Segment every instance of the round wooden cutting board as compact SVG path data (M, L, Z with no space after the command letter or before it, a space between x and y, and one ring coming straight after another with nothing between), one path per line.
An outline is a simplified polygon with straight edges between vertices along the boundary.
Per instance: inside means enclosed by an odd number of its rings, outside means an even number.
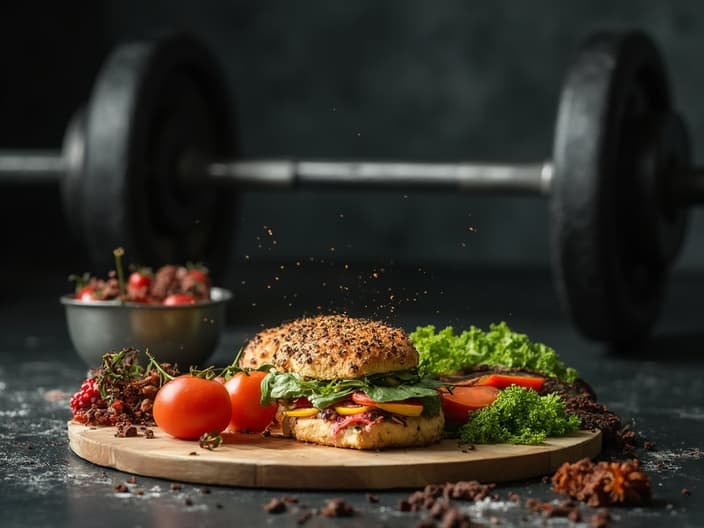
M550 438L540 446L524 446L505 444L477 445L472 449L458 445L457 440L445 440L432 446L422 448L363 451L305 444L289 439L257 435L231 434L224 435L224 444L212 451L199 447L198 442L177 440L155 428L152 440L144 437L117 438L113 427L94 427L68 422L69 446L78 456L98 465L110 467L133 474L201 484L286 489L324 489L328 490L365 489L419 488L427 484L466 480L497 482L527 479L553 473L563 462L573 462L585 457L593 458L599 454L601 447L601 432L583 432L566 437Z

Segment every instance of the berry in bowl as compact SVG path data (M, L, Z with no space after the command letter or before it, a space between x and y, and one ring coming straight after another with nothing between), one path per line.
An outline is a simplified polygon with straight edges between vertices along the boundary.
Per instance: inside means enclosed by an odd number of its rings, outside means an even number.
M231 291L212 286L207 268L195 265L163 265L154 272L149 268L132 266L125 280L121 259L124 253L119 247L115 250L116 270L109 272L106 279L87 274L68 277L75 282L75 293L63 295L60 300L65 308L69 336L76 351L89 367L100 365L104 354L130 348L148 351L162 361L187 366L202 365L215 351L225 324L225 306L231 297Z

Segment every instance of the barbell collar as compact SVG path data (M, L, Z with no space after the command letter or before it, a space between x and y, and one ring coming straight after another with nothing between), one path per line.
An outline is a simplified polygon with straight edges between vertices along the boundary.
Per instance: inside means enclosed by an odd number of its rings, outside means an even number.
M221 162L211 163L206 169L208 178L216 185L234 185L240 188L317 188L324 187L379 188L384 189L413 188L486 192L530 194L549 194L552 177L552 163L508 164L389 162L262 160L251 161Z
M66 163L64 157L59 153L52 151L34 151L30 152L24 151L0 151L0 179L3 183L18 184L57 183L62 179L66 170Z

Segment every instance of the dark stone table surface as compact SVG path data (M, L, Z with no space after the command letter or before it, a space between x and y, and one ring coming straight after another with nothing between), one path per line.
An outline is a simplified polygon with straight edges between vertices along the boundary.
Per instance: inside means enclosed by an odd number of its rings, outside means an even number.
M428 515L398 511L398 502L413 490L377 492L378 502L370 502L365 491L354 492L247 489L210 486L205 494L200 486L184 483L180 490L171 490L171 482L138 476L136 487L144 493L116 493L115 486L128 480L131 475L93 465L75 456L68 447L65 428L69 413L66 395L76 390L87 371L70 345L55 284L1 299L0 348L0 525L41 527L126 526L160 527L183 526L296 526L303 508L319 509L329 497L343 497L358 510L355 518L311 517L304 526L414 526ZM432 291L416 302L395 307L393 321L408 329L424 323L487 326L491 321L506 320L511 327L553 347L593 385L600 399L643 437L654 443L654 450L639 449L636 454L652 479L654 503L644 508L611 508L609 526L704 526L704 446L704 300L704 277L680 276L673 279L655 337L629 351L617 350L581 338L561 311L548 276L540 273L510 273L464 274L450 271L433 277ZM505 526L573 526L573 522L545 518L507 500L508 492L549 500L559 499L541 478L530 481L502 484L496 487L502 501L458 505L479 524ZM255 293L239 290L228 313L228 324L212 363L228 363L243 341L261 325L295 315L279 308L276 297L263 295L255 313L248 298ZM298 497L298 505L277 516L261 509L270 499L287 495ZM583 513L587 525L593 510L584 506ZM399 277L400 289L409 277Z

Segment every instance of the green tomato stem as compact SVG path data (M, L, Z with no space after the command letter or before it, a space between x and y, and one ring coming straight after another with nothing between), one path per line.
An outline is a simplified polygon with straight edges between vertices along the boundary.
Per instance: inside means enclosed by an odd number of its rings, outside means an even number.
M125 252L123 247L119 247L115 249L114 248L113 252L115 259L116 269L119 287L120 292L122 300L124 300L124 298L127 294L122 263L122 258Z

